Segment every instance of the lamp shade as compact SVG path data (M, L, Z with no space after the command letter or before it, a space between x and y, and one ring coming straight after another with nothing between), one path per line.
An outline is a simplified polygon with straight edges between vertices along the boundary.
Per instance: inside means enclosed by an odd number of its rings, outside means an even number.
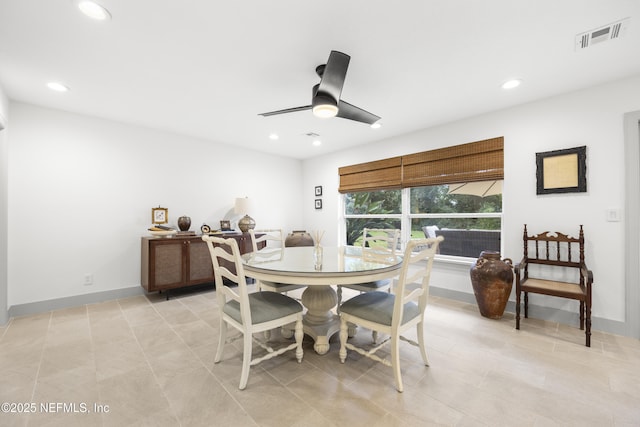
M249 199L246 197L242 198L237 198L235 199L235 203L234 210L236 214L247 214L250 210L251 208Z

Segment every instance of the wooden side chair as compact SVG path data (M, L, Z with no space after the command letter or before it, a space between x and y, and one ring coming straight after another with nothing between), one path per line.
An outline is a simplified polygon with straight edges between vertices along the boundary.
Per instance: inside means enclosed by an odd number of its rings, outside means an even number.
M218 363L221 361L225 344L243 338L243 361L239 389L246 389L250 367L291 350L295 350L296 360L300 363L303 357L302 340L303 342L302 305L294 299L282 294L268 291L248 293L245 276L239 248L235 239L227 239L211 236L203 236L202 239L207 243L213 264L216 286L216 294L220 315L220 335L214 362ZM277 349L271 347L266 343L253 338L255 334L295 323L295 342ZM252 346L254 341L268 352L263 356L252 359ZM242 334L227 340L227 329L230 325ZM224 278L237 284L237 291L226 285ZM235 265L235 274L226 267L227 263Z
M572 299L579 301L580 330L585 330L586 346L590 348L591 328L592 290L593 276L592 271L587 268L584 257L584 237L583 226L580 225L579 234L577 238L558 232L545 232L535 235L528 235L526 223L523 232L524 252L522 260L514 268L516 279L516 329L520 330L520 312L521 294L524 293L524 318L528 318L528 309L529 293L534 293ZM533 268L537 270L533 273Z
M267 250L275 248L283 248L285 245L284 235L282 229L269 229L257 230L249 229L253 251L255 252L259 250L260 243L264 241L265 247L261 250ZM306 287L303 285L287 284L272 282L258 281L257 288L260 290L266 290L274 292L284 293ZM261 237L256 237L256 234L261 234Z
M407 245L397 284L394 293L375 291L363 293L352 298L343 303L340 312L341 323L340 328L340 343L339 358L343 364L347 357L347 348L387 366L392 367L397 391L403 392L400 362L399 341L403 340L419 348L424 364L429 365L424 343L424 312L428 302L430 273L438 246L444 238L440 236L436 238L420 239L412 239ZM388 336L383 342L370 349L360 348L348 342L348 323L352 323ZM391 361L380 357L375 353L390 341L391 344ZM416 327L418 343L402 336L408 329Z
M363 258L369 258L374 260L377 258L385 258L396 255L400 236L400 230L396 229L376 229L364 228L362 242ZM344 287L358 291L361 293L365 292L386 290L391 291L391 280L380 280L350 285L341 285L337 287L338 303L337 301L338 313L342 299L342 288Z

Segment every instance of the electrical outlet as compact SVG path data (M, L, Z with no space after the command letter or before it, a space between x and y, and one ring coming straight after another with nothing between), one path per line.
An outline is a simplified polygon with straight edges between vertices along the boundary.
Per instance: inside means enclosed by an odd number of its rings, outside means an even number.
M86 286L93 285L93 275L91 274L85 274L84 279L84 283L82 283Z

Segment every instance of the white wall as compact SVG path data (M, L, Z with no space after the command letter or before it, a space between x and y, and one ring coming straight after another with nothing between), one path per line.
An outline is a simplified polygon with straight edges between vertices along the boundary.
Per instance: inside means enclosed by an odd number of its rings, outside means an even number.
M189 215L192 220L192 230L206 223L217 229L220 219L238 219L232 211L235 197L249 196L256 207L251 214L259 227L282 227L287 230L303 227L301 200L301 161L263 154L209 141L13 102L10 106L11 130L8 147L9 161L8 205L9 209L8 301L9 306L136 286L140 285L140 238L151 224L151 207L168 207L170 223L174 224L180 215ZM83 286L84 274L94 274L94 285Z
M7 241L8 237L7 220L8 209L7 205L8 191L8 183L7 174L8 162L6 128L8 124L8 100L1 85L0 88L0 326L8 322L8 309L7 296L8 292L7 271Z
M564 231L577 236L579 224L583 224L586 237L586 259L595 276L593 307L594 327L607 322L625 322L624 246L624 222L606 222L605 210L611 208L625 210L623 114L640 109L640 76L532 103L455 122L358 148L304 161L304 221L326 231L327 244L335 244L339 239L336 221L340 198L337 192L339 180L337 167L501 136L505 142L505 181L503 198L504 230L503 256L513 258L516 263L522 255L522 229L525 222L530 232ZM587 193L537 196L535 153L587 145ZM460 266L438 263L434 268L431 285L455 291L473 293L469 279L468 265ZM531 304L578 312L574 301L531 295ZM313 210L313 189L315 185L324 185L323 211Z

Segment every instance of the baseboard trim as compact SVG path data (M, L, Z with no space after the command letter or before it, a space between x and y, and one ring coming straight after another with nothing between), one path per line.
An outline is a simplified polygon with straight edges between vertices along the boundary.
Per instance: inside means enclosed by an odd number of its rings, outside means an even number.
M62 309L97 303L144 294L144 289L139 286L130 287L93 293L29 303L14 305L9 308L9 318L37 314Z
M579 316L577 312L573 312L540 306L529 303L529 317L543 319L569 325L579 325ZM592 330L594 330L624 336L629 336L627 325L623 322L592 316ZM430 295L455 300L472 304L477 304L474 294L434 286L430 286ZM515 301L508 301L505 312L515 313Z
M9 318L36 314L56 310L97 303L145 294L143 288L139 286L131 287L74 296L11 306L8 311ZM543 319L571 325L578 324L578 313L571 312L530 304L529 309L530 317ZM596 330L623 336L629 336L626 323L592 316L592 330ZM430 286L430 295L459 301L471 304L476 304L474 294L434 286ZM515 301L508 301L505 311L515 313Z

